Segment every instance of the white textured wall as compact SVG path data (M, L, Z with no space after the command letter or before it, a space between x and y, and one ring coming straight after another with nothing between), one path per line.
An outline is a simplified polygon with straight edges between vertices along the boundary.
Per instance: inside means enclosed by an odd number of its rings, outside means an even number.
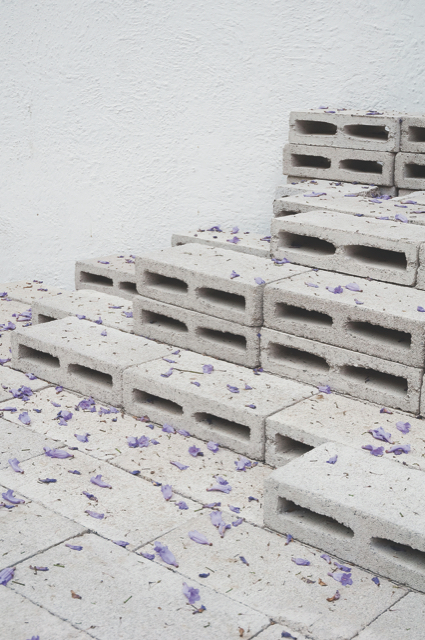
M281 176L281 149L287 138L288 111L330 103L334 106L392 108L425 113L425 56L423 0L165 0L0 0L0 232L0 281L32 277L72 288L74 260L118 251L141 252L168 245L172 231L213 223L238 223L255 231L268 231L273 191Z

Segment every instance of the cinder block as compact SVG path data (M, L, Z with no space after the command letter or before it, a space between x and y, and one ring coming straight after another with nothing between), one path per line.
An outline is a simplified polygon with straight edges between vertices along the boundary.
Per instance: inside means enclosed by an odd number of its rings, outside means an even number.
M173 371L171 376L163 377L168 365L164 362L158 361L125 370L124 376L124 404L126 412L138 416L148 415L153 422L170 423L177 428L183 428L202 440L214 440L240 453L260 460L264 458L264 440L265 418L283 408L310 396L314 391L311 387L265 374L256 375L252 370L200 355L187 352L173 357L175 363L170 365ZM203 367L206 363L214 366L212 373L203 373Z
M364 455L340 444L325 444L273 472L265 484L264 523L270 528L281 533L290 532L295 538L334 555L419 590L425 590L425 537L423 525L425 514L425 498L423 490L423 473L386 460ZM326 464L333 455L338 455L336 464Z
M340 274L327 271L312 272L304 276L295 276L266 286L264 297L264 323L266 327L287 333L333 345L415 367L423 367L425 362L425 313L418 312L417 308L425 305L425 294L416 289L359 278ZM354 285L355 291L345 287ZM336 288L340 293L332 293Z
M85 395L90 396L116 406L122 406L122 381L123 371L129 367L171 354L171 348L111 328L107 329L107 336L101 336L104 328L93 323L85 322L73 317L68 317L61 320L13 331L12 340L12 368L22 371L30 371L39 377Z
M421 290L425 290L425 246L421 246L419 253L419 263L417 273L416 288ZM425 305L421 304L421 306L425 308Z
M370 457L370 451L361 448L371 443L374 448L385 444L383 457L414 469L425 471L425 448L422 422L409 414L393 411L381 414L381 406L334 394L319 393L315 396L283 410L266 419L266 463L275 467L280 467L318 446L327 442L334 442L353 447L358 452ZM376 441L368 430L380 427L391 434L392 443L399 445L409 444L411 449L408 455L398 455L386 452L392 445ZM401 433L396 424L408 422L412 426L409 433Z
M132 300L137 293L135 277L135 259L133 256L116 255L92 259L82 260L76 261L75 276L75 285L77 290L82 289L87 289L94 290Z
M287 264L277 265L267 259L201 245L192 244L158 251L136 259L136 280L139 293L153 299L248 326L257 326L262 324L262 315L263 283L267 283L302 272L306 268Z
M254 327L239 324L144 297L138 296L134 301L134 332L138 335L200 353L219 358L240 365L248 367L258 367L260 362L260 326Z
M121 299L117 299L117 296L89 290L72 291L66 291L60 296L42 299L34 303L32 307L32 325L40 324L71 316L85 316L86 320L124 331L128 333L133 333L133 319L125 315L133 312L131 302Z
M311 177L313 172L315 177L330 180L339 180L347 182L356 181L363 183L371 183L377 185L394 186L394 153L383 151L368 151L356 149L347 149L322 146L313 146L297 144L288 144L284 146L283 157L283 173L287 175L296 175L300 177Z
M231 250L264 258L270 258L270 236L261 235L249 232L242 232L232 233L228 231L217 232L204 229L199 229L196 231L191 231L184 233L177 233L173 234L171 243L173 247L192 243L196 243L227 250Z
M293 176L287 176L287 184L276 187L275 198L283 197L293 195L298 195L303 192L325 191L331 194L343 196L346 194L352 194L356 193L361 195L373 197L379 195L381 188L375 185L364 184L336 181L322 180L311 178L304 179Z
M376 220L345 215L337 212L313 211L305 213L272 219L271 244L271 254L279 259L286 258L292 262L312 267L354 275L374 278L378 280L411 286L415 284L419 259L418 256L420 245L425 242L425 230L420 230L417 226L386 220Z
M30 305L37 300L48 297L54 297L62 295L65 290L47 285L42 281L15 281L1 284L0 289L2 292L6 291L8 299Z
M349 149L374 150L393 152L399 151L400 145L400 116L393 114L368 115L368 111L338 111L315 109L305 111L294 111L290 113L288 142L296 144L344 148Z
M425 116L403 116L401 126L401 132L400 151L412 153L425 153Z
M292 378L308 384L323 385L330 385L333 390L354 397L418 414L423 372L423 368L412 367L326 344L264 328L261 332L261 366L268 372Z
M398 189L398 197L405 198L408 196L413 195L416 193L417 193L417 191L412 189Z
M392 201L393 204L397 203L398 204L404 204L425 205L425 191L421 190L399 189L399 195L397 198L393 198ZM402 192L407 192L407 194L405 193Z
M395 168L395 183L397 187L405 189L413 189L420 190L425 189L425 155L421 153L399 153L396 155Z

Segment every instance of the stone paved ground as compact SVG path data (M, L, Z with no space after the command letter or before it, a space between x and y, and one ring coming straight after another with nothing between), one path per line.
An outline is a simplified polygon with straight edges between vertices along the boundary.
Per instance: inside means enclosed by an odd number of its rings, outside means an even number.
M381 577L379 587L371 580L375 575L353 566L353 585L343 587L329 575L336 567L322 560L320 551L267 530L262 525L263 482L272 469L262 463L244 471L235 471L236 454L221 447L216 454L197 438L162 432L162 425L149 425L122 413L104 413L99 402L94 412L74 409L83 397L13 371L6 362L0 369L0 496L10 489L23 501L14 507L5 497L0 497L0 569L15 568L13 578L0 589L0 640L87 640L92 637L101 640L224 640L243 639L277 640L281 637L322 640L389 640L422 640L425 620L425 597ZM0 324L17 321L14 315L30 307L21 291L23 302L0 301ZM144 435L151 440L147 447L129 448L127 437ZM7 359L11 331L3 331L0 341L0 358ZM220 475L232 488L229 493L208 491ZM30 387L33 393L26 401L12 396L9 388ZM43 447L55 448L74 456L63 459L46 457ZM184 585L199 591L199 598L192 606L183 592ZM220 514L229 528L220 531L211 521ZM89 480L99 474L111 488L98 487ZM195 530L211 544L200 544L187 535ZM57 414L66 409L73 417L60 426ZM23 473L15 472L7 461L17 457ZM164 485L172 486L172 497L166 501L162 492ZM158 542L168 548L172 557L158 553ZM195 444L204 455L193 457L188 450ZM293 557L311 561L307 567L294 564ZM171 461L181 462L189 468L180 471ZM78 440L75 435L89 434L85 443ZM22 423L23 412L28 414L29 424ZM15 406L16 412L4 410ZM57 482L41 482L47 478Z

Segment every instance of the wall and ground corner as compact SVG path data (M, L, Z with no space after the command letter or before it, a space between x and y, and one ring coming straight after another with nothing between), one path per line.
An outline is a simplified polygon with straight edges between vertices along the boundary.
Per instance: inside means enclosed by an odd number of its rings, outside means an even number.
M204 2L164 0L0 0L0 182L1 281L38 278L51 284L72 288L75 260L119 252L142 253L169 245L172 232L218 223L233 224L265 234L269 229L274 188L281 182L281 154L287 138L289 110L329 105L337 107L393 109L417 113L425 113L424 26L423 0L343 0L335 4L325 0L217 0Z

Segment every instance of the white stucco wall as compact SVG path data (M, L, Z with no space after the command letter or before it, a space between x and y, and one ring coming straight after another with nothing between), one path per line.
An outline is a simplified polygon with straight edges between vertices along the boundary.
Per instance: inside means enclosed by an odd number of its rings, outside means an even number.
M289 110L327 104L339 107L386 108L425 112L424 35L425 14L423 0L202 0L0 0L0 228L1 234L0 281L35 277L51 283L73 287L73 266L76 259L121 251L136 253L167 246L173 229L184 229L212 223L239 223L243 228L263 232L268 230L273 192L281 177L281 149L286 140Z

